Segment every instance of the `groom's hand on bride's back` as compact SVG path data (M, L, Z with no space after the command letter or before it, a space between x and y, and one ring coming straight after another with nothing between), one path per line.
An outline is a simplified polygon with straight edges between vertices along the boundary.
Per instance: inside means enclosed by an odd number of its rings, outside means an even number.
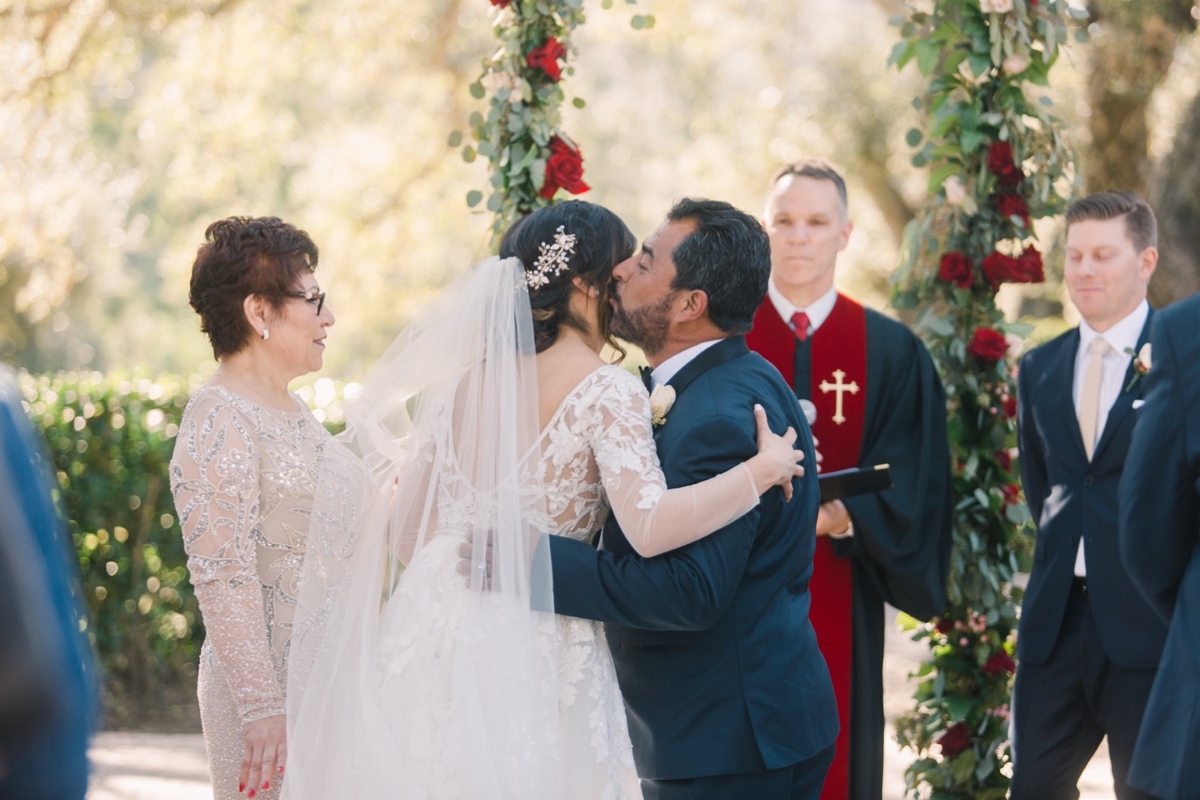
M465 585L469 588L490 591L492 587L493 531L488 531L484 533L468 532L463 542L458 545L459 560L456 567L457 572L463 577ZM477 556L476 549L481 548Z

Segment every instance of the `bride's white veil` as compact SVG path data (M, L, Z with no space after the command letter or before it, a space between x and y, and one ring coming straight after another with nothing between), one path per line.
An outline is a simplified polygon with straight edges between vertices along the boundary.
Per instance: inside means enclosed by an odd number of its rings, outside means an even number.
M360 396L346 404L347 429L337 438L363 461L358 478L317 488L289 652L287 798L368 797L563 798L558 717L556 624L551 613L549 559L531 559L545 513L534 464L539 431L534 337L524 270L518 260L491 258L450 284L404 331L364 381ZM474 540L469 579L457 573L459 545Z

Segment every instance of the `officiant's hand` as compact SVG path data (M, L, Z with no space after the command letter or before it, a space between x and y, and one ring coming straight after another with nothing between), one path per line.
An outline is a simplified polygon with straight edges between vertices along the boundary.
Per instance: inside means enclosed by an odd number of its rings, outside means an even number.
M804 452L793 448L798 435L792 427L788 427L782 436L775 435L770 429L766 412L761 405L755 403L754 410L757 429L758 454L747 463L755 479L755 483L760 495L772 486L779 486L784 490L785 502L791 500L793 494L792 479L804 476L804 467L798 463L804 459Z
M845 504L840 500L833 500L820 505L816 525L816 535L821 536L830 536L834 538L842 538L850 534L851 526L851 519Z
M457 572L464 577L464 583L469 588L479 588L489 592L491 587L493 552L493 533L488 530L483 546L483 554L477 561L475 557L476 539L476 532L467 532L465 541L459 544L457 551L459 558L456 568Z
M245 723L242 728L242 737L246 747L239 777L239 792L245 791L249 798L254 798L258 791L269 789L272 781L281 781L286 761L286 717L281 714Z

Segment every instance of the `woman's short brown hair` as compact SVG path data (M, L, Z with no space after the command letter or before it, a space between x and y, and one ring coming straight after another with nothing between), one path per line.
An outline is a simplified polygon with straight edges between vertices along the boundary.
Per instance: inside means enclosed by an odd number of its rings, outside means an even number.
M307 233L275 217L232 217L212 223L205 231L205 243L199 247L192 269L189 298L190 306L201 316L201 331L208 335L216 359L235 354L246 346L253 332L243 310L244 299L251 295L262 296L276 311L282 308L289 292L293 291L301 274L315 270L318 262L318 249Z

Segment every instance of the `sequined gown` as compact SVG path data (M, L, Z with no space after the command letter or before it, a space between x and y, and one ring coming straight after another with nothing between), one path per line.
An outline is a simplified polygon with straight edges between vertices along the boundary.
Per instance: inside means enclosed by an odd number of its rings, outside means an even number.
M194 395L183 415L170 470L171 486L183 533L190 575L207 631L200 658L197 690L215 800L245 798L238 791L238 776L243 755L241 724L285 713L284 688L299 569L303 559L315 486L319 483L346 485L370 480L361 464L327 432L298 397L295 411L286 412L257 405L220 386L207 385ZM278 780L255 797L278 798Z

